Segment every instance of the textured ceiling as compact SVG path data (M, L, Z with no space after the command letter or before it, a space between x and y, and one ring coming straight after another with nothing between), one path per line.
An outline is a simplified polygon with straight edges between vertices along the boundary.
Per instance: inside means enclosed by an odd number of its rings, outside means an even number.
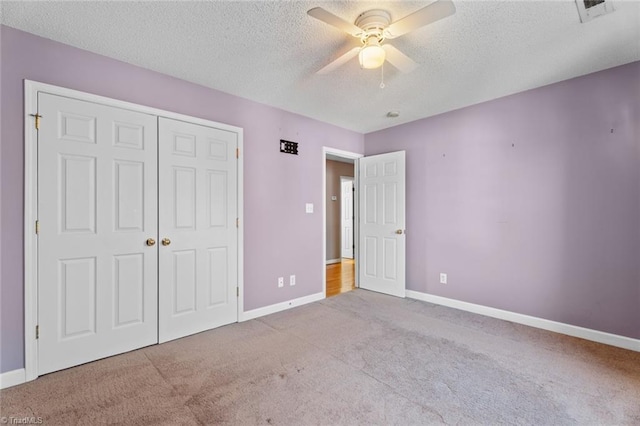
M360 70L356 59L328 75L316 75L316 71L354 45L355 39L307 15L307 9L319 6L351 22L363 11L374 8L387 9L394 21L430 3L426 1L371 2L367 1L219 1L197 2L2 2L2 21L5 25L236 95L364 133L377 130L611 67L640 60L640 2L615 2L616 11L581 25L575 1L456 1L457 13L390 42L417 62L419 66L413 73L402 74L388 64L384 68L385 89L380 89L381 70ZM392 110L400 112L400 118L387 118L386 113Z

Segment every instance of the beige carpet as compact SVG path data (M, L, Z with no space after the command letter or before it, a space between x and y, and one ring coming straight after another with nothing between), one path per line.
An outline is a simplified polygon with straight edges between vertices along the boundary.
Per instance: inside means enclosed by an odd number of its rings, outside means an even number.
M1 391L1 416L19 418L27 416L41 417L45 425L87 425L104 423L185 425L210 424L334 425L339 424L462 424L601 425L640 424L640 353L619 349L418 301L398 298L357 290L327 300L247 322L229 326L43 376L35 381Z

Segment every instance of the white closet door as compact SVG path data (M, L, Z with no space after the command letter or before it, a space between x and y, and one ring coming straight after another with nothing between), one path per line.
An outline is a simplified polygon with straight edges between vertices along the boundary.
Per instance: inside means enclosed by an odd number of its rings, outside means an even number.
M237 269L238 231L236 223L237 215L237 134L231 132L164 118L159 118L159 219L161 244L159 248L159 341L163 342L237 321Z
M360 287L366 289L405 298L405 150L390 153L364 157L359 160L359 188L360 224L359 241Z
M152 344L157 342L157 246L147 246L147 238L157 238L157 117L48 94L39 93L38 108L42 118L38 138L38 218L40 226L38 237L38 300L39 308L38 373L43 374Z

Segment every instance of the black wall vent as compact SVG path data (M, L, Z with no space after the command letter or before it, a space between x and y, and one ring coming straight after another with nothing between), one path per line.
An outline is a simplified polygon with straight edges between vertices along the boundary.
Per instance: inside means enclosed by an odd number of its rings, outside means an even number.
M298 144L299 143L290 141L284 140L280 140L280 152L285 153L291 154L298 155Z

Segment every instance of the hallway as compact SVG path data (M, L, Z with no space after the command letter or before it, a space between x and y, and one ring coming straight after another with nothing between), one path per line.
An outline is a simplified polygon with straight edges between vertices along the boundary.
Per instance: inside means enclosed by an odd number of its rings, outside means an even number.
M329 297L354 290L355 288L355 259L342 258L340 263L330 264L326 266L326 296Z

